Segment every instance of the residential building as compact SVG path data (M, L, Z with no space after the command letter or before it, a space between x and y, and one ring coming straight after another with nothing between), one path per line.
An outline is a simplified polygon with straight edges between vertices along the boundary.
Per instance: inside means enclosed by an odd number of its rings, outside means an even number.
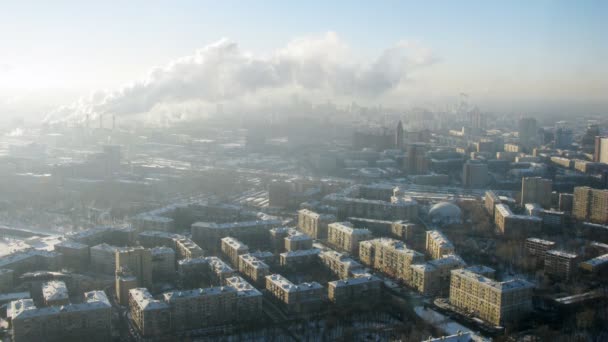
M270 269L268 265L250 254L244 254L239 256L239 271L248 278L254 283L259 284L263 284L265 281L265 277L270 273Z
M32 299L23 299L11 302L7 309L7 315L11 322L12 340L16 342L61 341L85 341L99 342L112 340L112 307L107 297L103 291L92 291L84 293L83 303L66 305L62 307L49 307L37 308Z
M328 299L333 303L337 305L351 305L354 303L367 303L375 301L380 297L382 289L382 280L374 276L365 277L351 278L328 282Z
M608 190L596 189L588 187L577 187L574 189L573 212L573 216L578 220L601 224L608 224Z
M249 253L249 247L243 243L231 237L226 237L221 239L221 250L224 255L231 261L232 265L238 268L239 264L239 257L240 255Z
M552 180L544 179L540 177L524 177L522 180L521 196L520 203L522 206L528 203L536 203L540 204L544 208L548 210L551 206Z
M146 288L136 288L129 291L129 308L132 321L142 335L145 337L161 335L170 331L172 326L171 313L170 307L166 302L155 299Z
M176 271L176 254L174 250L168 247L155 247L150 249L151 253L152 271L152 277L154 281L168 280L172 279L175 275Z
M285 248L286 251L306 250L312 248L313 241L311 237L303 233L295 231L284 238Z
M130 248L126 248L116 251L115 258L116 269L123 267L127 267L138 280L138 286L152 286L152 257L151 250L140 247L132 247Z
M329 214L321 214L311 211L307 209L303 209L298 211L298 229L314 239L327 239L327 234L328 224L336 221L336 216Z
M296 285L279 274L275 274L266 276L266 288L278 301L283 303L289 312L300 313L317 311L321 306L324 296L323 288L320 284L315 282L307 283L303 283Z
M540 232L542 224L542 219L536 216L520 215L513 214L509 207L504 204L497 204L495 207L495 223L500 233L504 235L515 237L519 236L522 237L528 236Z
M446 255L453 254L455 250L453 245L447 238L444 234L437 230L431 230L426 232L426 245L425 249L427 254L433 259L437 259L441 258Z
M557 250L549 250L545 252L544 261L544 272L549 275L560 278L567 279L571 279L577 269L577 265L579 260L578 255L575 254Z
M487 322L494 325L503 325L508 322L516 321L522 318L532 310L532 294L533 284L521 279L517 279L501 282L491 279L467 269L457 269L451 271L450 292L449 298L450 304Z
M352 228L352 224L348 222L337 222L328 225L328 243L340 250L344 251L356 256L358 254L359 242L371 239L371 232L366 229L360 229Z

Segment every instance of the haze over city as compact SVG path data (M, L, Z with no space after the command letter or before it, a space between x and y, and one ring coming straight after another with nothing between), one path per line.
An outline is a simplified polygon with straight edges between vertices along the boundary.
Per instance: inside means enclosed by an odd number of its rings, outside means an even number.
M421 107L435 111L455 105L461 92L467 94L484 110L498 113L573 114L600 113L606 106L608 48L605 39L607 5L600 1L586 1L580 4L564 1L490 3L479 1L449 3L383 2L379 4L305 2L223 3L202 2L160 3L132 2L125 4L117 2L87 3L63 1L46 4L26 1L4 4L0 22L3 37L0 49L0 108L3 118L16 118L60 120L87 111L94 113L112 112L120 115L155 114L152 116L189 117L209 114L217 103L225 103L226 109L245 110L254 105L283 103L294 94L316 103L330 101L340 104L380 105L402 109Z
M368 2L340 1L181 1L23 2L0 3L0 340L15 342L105 341L128 342L191 341L239 341L593 342L608 341L608 4L604 1L390 1Z

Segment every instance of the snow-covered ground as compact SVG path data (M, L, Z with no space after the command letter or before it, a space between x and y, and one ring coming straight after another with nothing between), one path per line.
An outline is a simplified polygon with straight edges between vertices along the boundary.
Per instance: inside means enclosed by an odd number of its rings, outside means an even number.
M462 325L454 321L442 314L436 311L429 308L425 308L421 306L416 306L414 310L418 316L428 323L433 325L444 332L446 336L447 335L453 335L459 332L469 332L474 341L479 342L487 342L492 340L482 336L476 333Z
M40 237L34 236L36 237L24 238L26 239L18 238L10 238L8 237L0 238L0 257L20 251L32 248L40 250L53 251L54 249L54 245L62 241L63 237L57 236Z

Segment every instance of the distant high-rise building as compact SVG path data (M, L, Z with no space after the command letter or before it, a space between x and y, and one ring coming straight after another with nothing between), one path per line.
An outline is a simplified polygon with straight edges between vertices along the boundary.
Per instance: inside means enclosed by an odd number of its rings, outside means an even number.
M570 147L572 143L573 139L573 134L572 130L560 128L557 128L554 135L554 144L555 148L565 149Z
M522 179L521 200L522 205L529 203L537 203L546 209L550 208L551 204L552 182L551 180L540 178L542 177L525 177Z
M471 188L477 188L485 186L488 182L488 168L487 164L475 161L468 160L463 166L462 181L464 187Z
M600 134L600 130L598 125L592 124L594 125L589 125L586 131L581 140L581 146L584 152L594 152L596 141L596 137L601 135Z
M404 140L404 133L403 126L401 121L399 121L396 129L395 136L395 148L401 149L403 148Z
M594 151L594 162L607 163L608 163L608 136L606 137L596 136L595 138Z
M588 187L576 187L574 190L573 211L572 209L573 215L577 220L590 221L595 223L604 224L608 223L608 190L595 189Z
M426 155L427 149L427 145L423 143L412 143L408 145L407 152L407 170L409 174L424 174L428 172L429 168L429 161Z
M537 145L538 141L538 130L537 123L536 119L532 118L521 118L518 124L518 131L520 143L524 147L529 149Z

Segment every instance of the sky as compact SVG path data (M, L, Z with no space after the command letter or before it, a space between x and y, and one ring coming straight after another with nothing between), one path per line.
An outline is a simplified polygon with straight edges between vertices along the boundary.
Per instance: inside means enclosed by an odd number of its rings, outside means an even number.
M463 92L483 109L499 112L526 111L533 112L570 111L574 114L608 111L608 2L604 1L279 1L25 1L0 2L0 115L5 118L22 116L63 118L107 112L129 115L144 112L168 113L174 111L201 112L193 109L220 102L245 105L278 100L289 94L297 93L314 101L361 102L403 107L422 106L440 109Z

